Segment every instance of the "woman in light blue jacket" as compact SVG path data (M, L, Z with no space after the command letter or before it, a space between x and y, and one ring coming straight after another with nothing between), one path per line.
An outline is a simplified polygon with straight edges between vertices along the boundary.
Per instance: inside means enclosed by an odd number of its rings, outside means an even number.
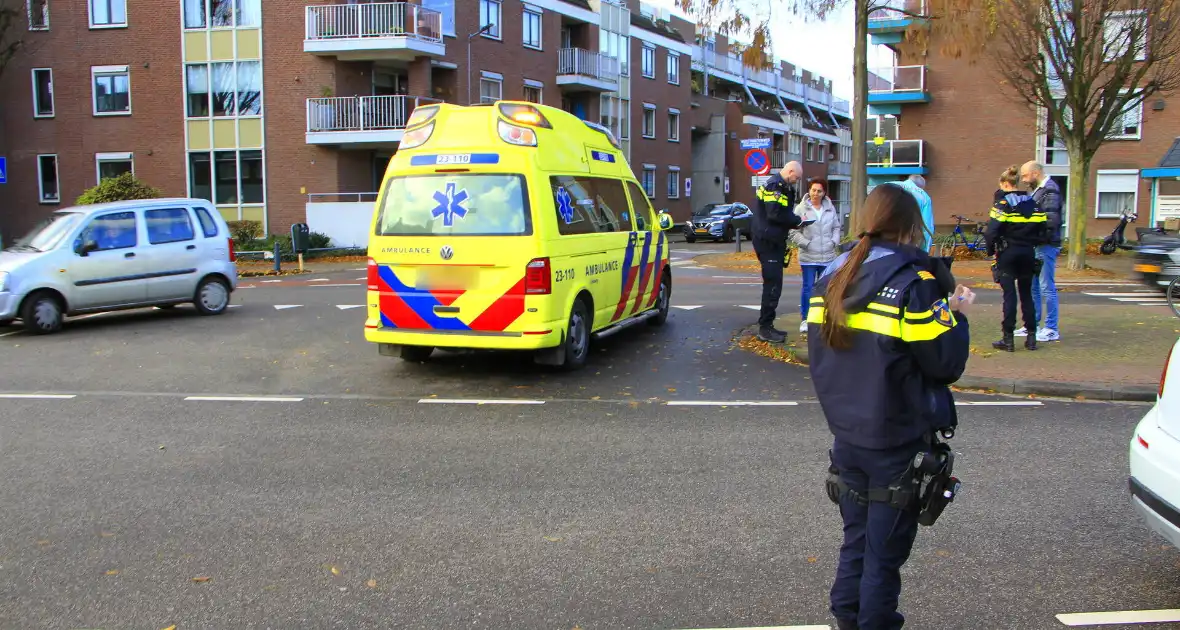
M812 290L816 280L828 264L836 258L839 253L840 242L842 234L842 220L837 210L827 195L825 181L813 178L809 183L808 193L795 209L795 214L801 217L804 222L812 221L811 225L790 231L790 240L798 247L802 279L802 289L800 307L801 318L800 333L807 333L807 314Z

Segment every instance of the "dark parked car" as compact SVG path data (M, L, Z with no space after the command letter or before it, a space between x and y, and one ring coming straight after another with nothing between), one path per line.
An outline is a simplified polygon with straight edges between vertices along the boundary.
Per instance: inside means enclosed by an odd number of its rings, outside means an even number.
M1180 274L1180 237L1175 232L1170 233L1151 229L1137 229L1139 244L1136 250L1134 269L1139 279L1143 284L1161 291L1166 291L1171 280Z
M709 239L715 241L732 242L735 238L737 231L741 230L743 237L749 240L751 236L752 211L746 206L740 203L715 205L711 204L706 206L693 215L691 219L685 223L684 230L686 240L689 244L699 239Z

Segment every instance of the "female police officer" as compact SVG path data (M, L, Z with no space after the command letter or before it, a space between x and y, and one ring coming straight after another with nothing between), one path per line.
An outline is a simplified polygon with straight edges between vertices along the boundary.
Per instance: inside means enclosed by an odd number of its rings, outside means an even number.
M904 617L897 612L901 566L907 561L918 527L916 507L882 499L882 492L910 477L916 454L928 452L935 431L957 425L950 386L964 371L970 347L966 312L974 302L974 292L939 279L950 275L915 245L923 242L923 223L917 203L904 188L877 186L867 198L859 223L864 229L854 247L833 261L820 276L808 315L810 368L817 395L834 438L831 459L844 491L838 496L845 532L836 578L831 591L831 610L841 630L877 630L902 628Z
M1014 336L1017 296L1020 303L1024 328L1028 330L1036 330L1036 317L1032 294L1032 284L1037 274L1036 248L1049 242L1047 214L1039 209L1037 204L1030 195L1017 189L1020 179L1020 167L1012 166L1001 174L985 235L988 256L996 256L996 279L1003 291L1002 339L993 343L994 348L1011 352L1015 350ZM1026 337L1025 346L1027 350L1036 350L1036 335L1031 334Z

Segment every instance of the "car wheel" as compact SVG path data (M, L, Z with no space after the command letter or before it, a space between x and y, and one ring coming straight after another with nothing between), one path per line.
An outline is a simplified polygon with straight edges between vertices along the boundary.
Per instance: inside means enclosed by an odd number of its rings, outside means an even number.
M695 236L687 236L686 234L685 239L686 243L694 243L696 240Z
M586 364L589 353L591 326L591 318L583 300L579 298L574 303L567 325L567 331L565 343L565 360L562 367L569 372L580 369Z
M201 281L196 290L194 298L194 304L199 313L203 315L218 315L228 310L230 293L229 288L225 281L217 277L207 277Z
M667 274L662 274L658 291L659 291L656 304L657 315L654 316L647 320L648 324L654 327L663 326L666 322L669 312L670 306L671 286L670 279Z
M405 361L415 363L423 363L429 360L434 350L434 347L428 346L402 346L400 349L400 358Z
M64 317L61 301L54 295L43 290L30 296L23 303L21 316L25 329L32 334L47 334L56 332L61 329Z

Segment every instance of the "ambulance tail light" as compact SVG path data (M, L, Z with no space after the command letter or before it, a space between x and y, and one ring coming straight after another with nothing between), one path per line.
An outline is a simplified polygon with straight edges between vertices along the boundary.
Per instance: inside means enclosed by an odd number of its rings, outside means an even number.
M228 250L229 262L236 262L236 258L235 243L233 238L228 238Z
M379 277L377 264L373 258L369 258L367 262L367 290L372 291L379 291Z
M428 106L420 106L414 109L410 117L406 123L406 128L412 128L430 121L436 116L440 109L438 105L430 105Z
M547 295L552 293L552 279L550 259L546 257L534 259L528 263L526 267L525 284L525 291L526 295Z
M403 137L399 144L399 149L412 149L423 145L429 140L436 124L432 122L428 124L414 129L409 129L404 132Z
M521 146L537 146L537 139L536 132L532 129L511 124L503 120L498 120L498 131L502 140L510 144Z
M530 104L518 103L501 103L499 106L499 111L505 118L518 124L548 129L552 129L552 125L542 113L539 109Z
M1175 345L1173 345L1172 349L1170 349L1164 364L1159 381L1158 394L1159 399L1163 398L1170 359L1174 351Z

